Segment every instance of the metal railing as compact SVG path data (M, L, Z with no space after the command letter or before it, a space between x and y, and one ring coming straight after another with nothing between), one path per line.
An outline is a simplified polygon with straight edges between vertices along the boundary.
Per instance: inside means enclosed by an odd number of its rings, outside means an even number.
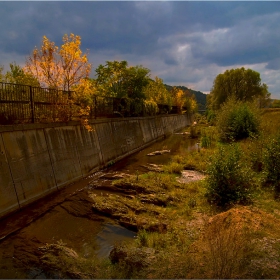
M50 122L76 120L82 117L79 112L83 105L74 102L72 97L75 92L71 91L65 91L53 89L36 87L25 85L6 83L0 82L0 125L8 124L27 123ZM139 99L118 98L99 96L93 96L93 103L90 108L90 114L86 118L115 117L123 117L146 116L150 114L145 108L143 100ZM175 106L170 107L164 104L158 104L159 114L174 113L178 113L178 108Z

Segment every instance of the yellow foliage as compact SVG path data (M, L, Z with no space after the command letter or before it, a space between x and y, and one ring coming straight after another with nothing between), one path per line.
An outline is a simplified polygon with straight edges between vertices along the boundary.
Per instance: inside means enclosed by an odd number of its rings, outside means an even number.
M88 78L91 70L91 64L88 63L87 54L83 54L80 49L81 41L81 37L72 33L68 36L67 34L63 36L63 40L64 44L59 48L45 36L43 36L41 48L39 50L36 46L32 53L27 60L25 68L24 67L25 72L30 73L38 79L42 87L57 88L55 89L70 90L75 85L79 84L82 79Z
M91 98L90 98L94 91L93 85L88 78L91 70L91 64L88 63L87 54L83 54L80 48L81 42L81 37L72 33L68 36L67 34L63 36L63 43L60 48L58 47L45 36L43 36L41 48L35 47L31 55L28 57L24 71L32 75L37 78L41 86L51 88L60 89L65 91L74 90L68 104L69 106L54 104L56 111L54 118L55 120L59 114L59 119L63 119L66 121L72 118L72 116L79 116L84 126L89 130L91 130L87 120L90 110L89 106ZM78 107L77 103L80 104Z

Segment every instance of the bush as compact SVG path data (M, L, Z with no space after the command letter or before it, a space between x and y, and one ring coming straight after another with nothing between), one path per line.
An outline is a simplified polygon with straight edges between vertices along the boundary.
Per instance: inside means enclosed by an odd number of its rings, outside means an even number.
M266 147L265 149L264 156L264 167L266 174L266 178L267 182L272 184L279 195L280 191L280 134L277 135L277 136L269 140L269 142Z
M212 110L207 109L206 114L206 118L209 124L214 125L216 120L216 113Z
M149 100L145 100L144 103L144 114L149 115L147 116L152 116L157 114L159 110L157 103L153 101Z
M260 125L260 114L255 104L251 103L245 103L234 98L230 98L227 102L225 102L221 109L218 113L217 120L217 126L220 136L221 140L227 142L232 141L239 140L253 136L257 135L259 133Z
M206 194L208 201L218 206L226 206L237 203L246 203L250 201L251 189L251 173L246 167L242 165L241 160L241 153L239 147L236 145L229 145L227 146L220 146L214 156L210 158L210 163L207 170L208 175L206 182L206 186L207 190Z
M209 148L213 146L217 142L218 138L217 131L215 127L205 127L205 128L201 130L201 136L200 141L202 149L203 148Z

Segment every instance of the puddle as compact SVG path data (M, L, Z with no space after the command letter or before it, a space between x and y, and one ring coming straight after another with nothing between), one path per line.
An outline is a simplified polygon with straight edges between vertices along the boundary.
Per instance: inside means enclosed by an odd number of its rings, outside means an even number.
M83 217L76 217L70 214L59 205L39 219L23 229L14 236L3 241L0 245L0 278L40 278L44 279L46 275L38 268L32 268L26 273L21 269L19 264L14 262L16 258L17 263L20 255L24 258L28 257L41 247L47 244L58 243L74 250L81 256L85 258L90 258L96 256L104 258L108 256L114 245L126 241L133 240L137 236L135 232L128 230L113 222L111 219L102 217L99 221L95 220L94 221ZM22 267L26 266L23 261Z
M106 223L101 231L97 234L96 239L99 248L97 252L97 256L100 257L105 258L103 257L108 257L111 250L113 249L114 245L120 244L127 241L130 241L136 237L136 233L125 228L120 226L121 225L110 223Z

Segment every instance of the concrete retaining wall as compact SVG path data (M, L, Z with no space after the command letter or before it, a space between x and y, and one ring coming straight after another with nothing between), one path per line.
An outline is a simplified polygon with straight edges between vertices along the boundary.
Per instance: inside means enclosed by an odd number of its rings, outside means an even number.
M186 115L172 115L155 117L120 119L107 119L92 122L93 131L89 132L78 123L30 124L26 125L0 126L0 217L18 209L33 201L97 170L102 168L111 161L122 158L177 130L185 127L191 123L191 118Z

